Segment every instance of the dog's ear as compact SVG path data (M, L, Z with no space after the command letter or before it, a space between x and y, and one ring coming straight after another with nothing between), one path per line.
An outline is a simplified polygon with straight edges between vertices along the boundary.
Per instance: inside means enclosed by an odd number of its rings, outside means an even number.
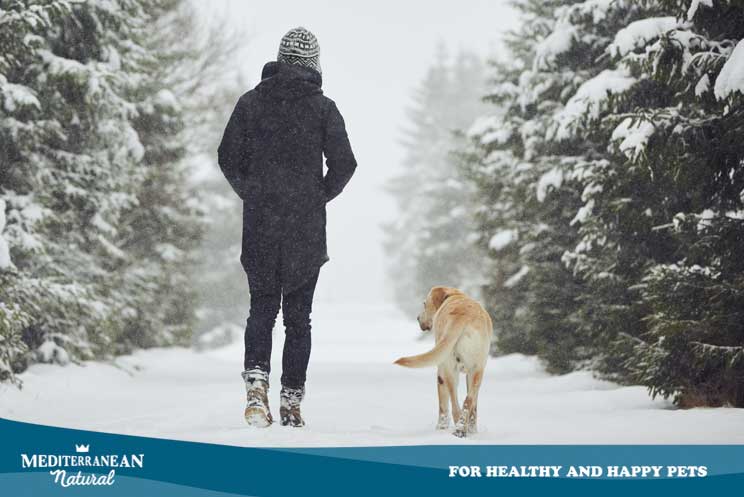
M441 286L432 288L430 293L431 295L432 303L435 309L439 309L445 300L450 296L455 293L449 288Z

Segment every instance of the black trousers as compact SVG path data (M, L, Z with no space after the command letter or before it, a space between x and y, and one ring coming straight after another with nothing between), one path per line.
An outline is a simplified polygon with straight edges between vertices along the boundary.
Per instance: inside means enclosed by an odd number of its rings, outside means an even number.
M244 337L245 349L244 370L257 368L269 373L272 345L272 331L281 305L283 313L283 320L285 328L285 339L282 360L282 373L281 382L284 387L297 388L304 386L311 348L311 322L310 318L314 293L318 277L318 272L299 288L287 294L278 293L272 294L251 295L251 306Z

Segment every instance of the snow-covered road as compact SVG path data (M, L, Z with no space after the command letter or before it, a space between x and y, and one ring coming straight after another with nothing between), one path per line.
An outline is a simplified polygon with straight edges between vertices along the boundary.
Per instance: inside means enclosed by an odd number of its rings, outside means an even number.
M482 444L559 444L744 443L744 409L712 409L674 410L667 402L650 400L643 387L623 387L594 379L590 373L578 372L562 376L548 376L534 358L516 355L493 359L488 364L479 404L480 432L464 441L434 429L437 405L434 369L408 370L391 364L396 357L427 350L432 342L417 340L418 332L414 319L406 319L388 308L342 308L317 302L314 317L313 347L306 398L302 408L308 424L304 430L273 426L267 429L250 429L243 422L242 343L202 353L183 348L147 350L106 363L96 362L68 366L36 365L22 375L24 390L0 384L0 417L45 424L101 431L244 446L350 446L477 443ZM276 333L270 402L278 410L279 360L283 333L279 328Z

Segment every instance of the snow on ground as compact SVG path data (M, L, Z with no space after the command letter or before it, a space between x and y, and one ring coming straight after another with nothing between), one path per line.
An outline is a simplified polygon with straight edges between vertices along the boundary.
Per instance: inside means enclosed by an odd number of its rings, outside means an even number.
M674 410L667 402L649 399L643 387L624 387L594 379L588 371L550 377L533 357L514 355L490 360L481 392L479 410L480 432L464 441L434 429L437 407L434 369L412 370L392 365L394 358L427 350L432 342L416 340L419 334L414 317L405 318L386 307L348 308L317 302L314 315L314 341L304 413L309 425L303 430L274 425L267 429L250 429L243 422L242 343L200 353L182 348L147 350L109 362L88 362L81 366L35 365L21 376L25 384L22 391L6 384L0 385L0 416L16 420L99 431L245 446L361 446L431 444L561 444L744 443L744 409L710 409ZM279 369L283 332L279 328L276 333L270 402L278 415Z

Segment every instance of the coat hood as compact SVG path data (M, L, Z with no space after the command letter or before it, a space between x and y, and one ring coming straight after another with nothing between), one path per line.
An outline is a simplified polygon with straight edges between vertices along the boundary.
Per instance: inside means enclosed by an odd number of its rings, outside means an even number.
M322 77L320 73L312 69L306 67L278 62L268 62L264 67L262 73L262 80L255 89L261 94L277 100L293 100L322 93Z

